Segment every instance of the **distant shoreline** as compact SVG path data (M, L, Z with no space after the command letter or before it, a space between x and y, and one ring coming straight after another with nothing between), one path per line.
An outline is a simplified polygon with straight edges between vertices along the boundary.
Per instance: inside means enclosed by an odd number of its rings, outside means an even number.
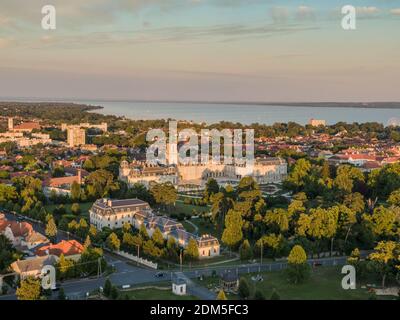
M208 101L174 100L164 100L118 99L100 99L78 98L66 98L62 99L52 98L0 98L0 103L8 102L43 103L67 103L92 102L94 101L99 102L146 103L169 104L167 103L186 104L184 103L192 104L207 105L205 104L228 105L239 105L262 106L302 107L331 108L342 108L385 109L400 109L400 102L389 101L387 102L378 102L380 101L372 102L268 102L246 101ZM94 106L101 110L104 106Z

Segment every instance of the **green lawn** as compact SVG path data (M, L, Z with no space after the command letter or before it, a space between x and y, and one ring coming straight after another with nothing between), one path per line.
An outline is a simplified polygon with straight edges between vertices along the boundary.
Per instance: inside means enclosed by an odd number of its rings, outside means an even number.
M365 283L357 282L357 289L353 290L344 290L341 286L342 275L340 267L320 267L312 271L310 278L304 283L296 285L289 283L286 276L285 271L273 272L268 272L262 273L264 280L261 282L255 282L251 280L251 275L244 275L253 286L253 292L257 289L263 292L266 298L270 298L275 289L282 300L366 300L372 295L365 289L360 289ZM209 277L202 281L196 280L199 284L209 288L215 287L219 282L219 277L213 278ZM236 296L229 296L235 300ZM391 297L382 297L382 299L387 299Z
M124 299L127 294L130 300L196 300L196 297L189 295L184 296L180 296L173 294L170 285L167 290L163 290L155 288L148 288L144 289L120 291L121 297Z
M187 215L192 215L194 211L195 212L199 213L208 212L210 211L210 208L207 206L198 206L189 204L185 204L184 202L177 201L176 204L175 208L172 210L176 213L184 213Z
M93 204L93 202L88 202L84 203L79 203L81 210L80 216L87 217L89 216L88 212L91 207ZM60 205L58 204L50 204L45 206L46 211L51 212L53 212L55 208L56 208ZM64 208L66 209L66 214L72 214L71 209L72 204L64 204Z
M191 222L195 224L198 227L199 231L199 235L208 234L210 234L214 236L219 239L221 239L222 234L222 230L221 230L217 228L211 223L207 221L205 221L201 218L196 218L198 219L191 219Z
M181 221L182 224L186 231L191 232L189 233L193 233L195 230L195 229L191 224L186 221Z

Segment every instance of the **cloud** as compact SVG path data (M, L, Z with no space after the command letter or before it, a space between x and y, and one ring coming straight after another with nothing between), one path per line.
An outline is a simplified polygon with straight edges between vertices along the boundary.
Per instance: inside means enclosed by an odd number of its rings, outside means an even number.
M279 34L285 34L316 29L314 28L295 25L296 24L280 26L272 24L268 24L256 26L250 26L238 24L225 24L199 27L187 26L179 26L164 28L147 28L139 30L104 32L95 32L91 33L59 37L48 37L40 39L40 43L32 42L26 46L30 47L43 46L55 46L65 48L73 48L75 45L80 47L107 46L117 46L152 43L185 42L196 42L200 41L217 42L224 42L237 41L241 39L257 38L261 38Z
M289 12L288 8L284 7L279 7L275 6L270 9L270 14L272 19L274 23L279 23L277 24L285 23L288 21L289 17Z
M367 17L376 16L380 13L380 9L374 6L359 6L361 7L356 7L356 12L359 17Z
M306 20L314 20L316 16L315 15L315 9L307 6L299 6L297 9L296 14L296 18L303 21Z
M396 16L400 16L400 8L393 8L395 9L391 9L390 12L391 14Z

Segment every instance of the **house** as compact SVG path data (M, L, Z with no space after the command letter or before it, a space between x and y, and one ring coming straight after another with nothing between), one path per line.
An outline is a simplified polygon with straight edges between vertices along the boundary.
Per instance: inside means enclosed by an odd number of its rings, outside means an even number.
M26 222L8 221L4 215L0 215L0 234L4 234L11 242L14 247L18 247L22 250L31 250L35 248L40 245L49 243L49 241L46 237L39 233L33 230L32 225Z
M43 190L44 194L48 197L54 192L58 195L69 195L71 192L71 187L74 182L78 183L80 186L83 182L82 176L82 172L81 169L77 169L77 175L73 176L69 176L52 178L45 180L43 184Z
M177 295L181 296L186 295L186 286L187 288L186 282L183 278L177 277L175 277L172 281L172 292L176 295Z
M33 231L32 233L28 234L25 238L21 240L21 245L27 247L28 250L31 250L41 245L44 245L49 243L50 242L48 238L47 238L39 232Z
M153 213L148 203L138 199L113 200L111 199L98 199L89 211L90 223L94 225L97 229L101 230L106 227L113 229L122 228L123 224L127 222L137 229L144 225L150 237L158 227L165 239L173 237L180 247L186 248L191 238L196 240L199 250L199 258L208 258L220 255L220 245L218 239L210 235L204 235L200 237L185 230L182 224L175 220L164 216L158 216Z
M84 246L75 240L69 240L67 241L63 240L56 244L51 244L43 246L36 250L36 256L43 256L52 255L58 258L62 255L66 258L76 261L79 260L84 250Z
M135 220L135 214L141 211L145 212L151 209L148 203L138 199L115 200L107 199L97 199L89 211L90 215L90 223L96 226L96 228L100 230L106 227L113 229L117 228L121 228L126 221L137 228L138 224Z
M0 234L2 234L9 239L13 246L20 246L22 245L22 241L33 232L33 230L32 225L26 222L9 221L5 219L4 219L0 221Z
M41 128L40 124L37 122L23 122L18 125L14 125L13 120L13 118L9 118L8 123L8 127L9 131L14 132L31 132L34 130L40 130Z
M47 265L55 265L57 261L56 257L52 255L47 255L45 256L31 258L24 260L17 260L11 264L11 269L20 276L21 280L27 277L34 277L36 278L40 276L42 271L43 267Z

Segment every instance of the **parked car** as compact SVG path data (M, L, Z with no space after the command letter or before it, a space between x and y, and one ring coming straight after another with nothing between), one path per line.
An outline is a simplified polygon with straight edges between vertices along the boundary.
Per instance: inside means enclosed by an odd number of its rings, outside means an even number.
M157 272L155 275L156 278L161 278L165 276L167 274L163 272Z

